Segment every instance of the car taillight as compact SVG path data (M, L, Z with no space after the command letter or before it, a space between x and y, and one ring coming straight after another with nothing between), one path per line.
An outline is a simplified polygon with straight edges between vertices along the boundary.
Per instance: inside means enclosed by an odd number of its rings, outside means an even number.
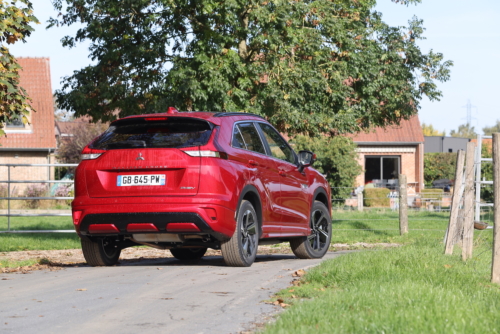
M208 150L184 150L185 153L193 157L210 157L226 159L228 158L227 153L223 152L214 151Z
M105 150L101 150L91 149L89 147L85 147L80 154L81 160L91 160L96 159L104 153L106 152Z

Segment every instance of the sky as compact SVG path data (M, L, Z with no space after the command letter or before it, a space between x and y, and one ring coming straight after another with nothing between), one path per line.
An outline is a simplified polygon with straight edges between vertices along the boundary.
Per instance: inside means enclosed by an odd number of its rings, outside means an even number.
M500 117L500 103L497 98L499 84L494 84L500 76L499 58L500 54L500 0L422 0L422 4L407 6L393 3L389 0L378 0L376 10L382 13L384 21L393 26L406 26L409 19L415 16L424 20L425 34L426 40L420 41L419 45L423 52L433 51L443 53L444 59L454 61L450 80L444 83L437 83L443 94L441 101L430 102L426 97L422 100L419 116L421 123L432 124L436 130L445 131L448 136L450 131L467 122L467 106L470 100L471 123L479 133L484 126L493 126ZM42 24L34 26L35 30L25 43L17 43L8 47L15 57L49 57L51 66L52 90L60 89L62 77L71 75L74 71L93 63L88 57L88 43L83 43L72 49L63 48L60 41L65 35L74 35L78 27L57 27L46 29L48 19L58 14L53 8L50 0L32 0L35 15Z

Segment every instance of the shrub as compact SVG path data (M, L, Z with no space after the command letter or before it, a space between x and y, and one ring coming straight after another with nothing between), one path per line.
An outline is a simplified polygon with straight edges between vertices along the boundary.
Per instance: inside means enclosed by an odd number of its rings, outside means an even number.
M363 200L364 206L371 207L390 207L390 199L388 196L391 191L386 188L365 188L363 191Z
M70 197L74 196L74 185L72 184L61 184L56 190L54 194L55 197ZM63 200L65 204L70 205L72 200Z
M317 160L312 166L323 174L326 174L326 178L332 188L332 194L333 204L338 204L343 205L345 199L349 197L352 191L356 177L363 171L357 160L356 145L349 137L337 136L332 137L326 136L315 138L299 135L294 138L292 142L295 146L296 151L307 150L314 152L317 156Z
M22 197L43 197L47 194L48 188L48 186L44 183L40 184L32 184L28 185L24 191L23 195L25 195ZM29 208L34 209L38 207L40 203L40 200L36 199L31 199L26 201Z
M456 153L425 153L424 156L424 177L425 185L428 187L432 186L432 182L436 180L445 179L454 180L455 176L456 164Z

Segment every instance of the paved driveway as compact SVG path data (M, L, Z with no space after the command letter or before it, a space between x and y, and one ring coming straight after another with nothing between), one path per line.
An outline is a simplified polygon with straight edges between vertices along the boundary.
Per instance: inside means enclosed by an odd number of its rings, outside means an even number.
M317 265L321 260L300 260L291 255L260 255L251 268L233 268L225 266L221 257L209 256L194 264L187 264L171 258L126 262L114 267L69 267L59 271L40 271L27 274L0 274L0 333L191 333L235 333L251 328L254 322L261 322L276 312L275 306L262 303L275 292L290 285L294 271ZM327 253L323 260L339 256L345 252Z

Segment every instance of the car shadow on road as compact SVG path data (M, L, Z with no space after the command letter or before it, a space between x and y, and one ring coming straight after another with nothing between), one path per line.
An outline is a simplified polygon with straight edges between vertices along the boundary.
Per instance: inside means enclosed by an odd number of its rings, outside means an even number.
M221 256L212 255L203 257L202 259L189 261L182 261L171 257L165 258L160 257L158 258L148 258L126 259L120 259L116 267L128 266L135 267L143 266L147 267L152 266L194 266L203 266L228 267ZM264 255L257 255L254 263L261 263L297 259L293 254L268 254ZM69 264L59 263L52 263L52 266L57 267L63 267L68 269L73 268L90 267L88 264L82 262L78 263L73 263Z

